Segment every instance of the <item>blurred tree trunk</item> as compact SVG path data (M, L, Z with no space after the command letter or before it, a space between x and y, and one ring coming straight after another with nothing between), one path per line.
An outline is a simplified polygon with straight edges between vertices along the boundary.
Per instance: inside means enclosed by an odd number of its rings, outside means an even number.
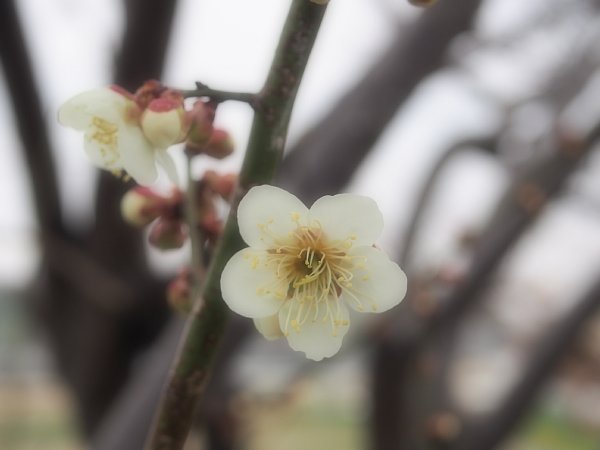
M85 433L90 434L118 392L127 376L133 358L153 340L168 316L164 298L164 283L154 279L147 270L141 234L125 225L118 212L120 197L126 188L124 183L104 175L99 188L96 212L96 226L94 230L77 230L62 223L58 188L50 143L39 97L21 26L13 1L8 0L0 5L0 49L5 73L34 195L43 259L34 296L35 310L48 334L62 375L73 390ZM127 0L127 23L123 48L117 63L116 78L118 83L133 88L146 79L160 76L176 1L155 1Z

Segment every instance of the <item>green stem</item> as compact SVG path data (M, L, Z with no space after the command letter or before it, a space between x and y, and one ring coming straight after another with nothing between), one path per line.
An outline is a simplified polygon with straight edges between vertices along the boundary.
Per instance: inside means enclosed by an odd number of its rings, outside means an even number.
M236 211L240 200L252 186L268 183L272 180L283 153L291 112L297 92L326 8L307 0L294 0L291 7L268 78L264 87L257 97L254 120L237 190L234 197L230 214L220 243L208 272L201 294L188 320L180 345L147 446L148 450L178 450L182 448L190 427L194 410L203 392L215 353L227 320L227 308L222 299L220 287L220 276L225 265L234 253L245 246L239 233Z
M187 189L185 207L185 218L188 226L189 232L191 250L192 286L192 298L195 303L200 294L200 288L204 274L203 241L204 241L202 233L198 225L199 221L197 212L198 210L196 184L192 174L192 156L187 156Z

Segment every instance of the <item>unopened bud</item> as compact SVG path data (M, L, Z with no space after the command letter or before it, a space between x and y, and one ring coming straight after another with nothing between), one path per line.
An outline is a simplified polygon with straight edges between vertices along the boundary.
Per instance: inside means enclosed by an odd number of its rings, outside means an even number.
M141 126L145 136L156 148L164 149L183 140L187 131L185 124L185 113L182 101L178 101L172 98L160 98L152 100L142 114L141 121Z
M212 242L215 242L222 233L223 229L223 223L221 219L217 215L216 211L206 211L202 216L200 220L200 226L207 239Z
M212 191L220 195L223 199L228 200L232 195L236 186L238 177L237 174L232 173L221 175L211 170L207 170L204 175L203 178L206 182Z
M166 89L158 80L147 80L136 90L135 95L135 100L139 107L143 110L149 105L151 101L159 97L161 93Z
M169 284L167 288L167 300L173 309L186 314L190 312L192 307L192 297L191 274L189 269L185 269L173 280Z
M187 232L183 223L181 220L174 220L161 217L151 226L149 237L149 242L155 247L162 250L167 250L181 248L185 243L187 236Z
M166 199L146 187L137 186L126 193L121 201L121 213L126 222L137 227L142 227L148 224L157 218L161 214L163 205L165 205Z
M233 153L234 149L234 144L233 140L228 132L224 130L220 129L214 129L210 139L202 152L206 154L217 159L222 159L229 155Z
M194 104L191 110L187 112L187 119L190 124L190 129L187 138L187 144L192 155L193 154L199 154L212 136L213 130L213 124L215 112L213 107L209 106L204 102L198 99Z

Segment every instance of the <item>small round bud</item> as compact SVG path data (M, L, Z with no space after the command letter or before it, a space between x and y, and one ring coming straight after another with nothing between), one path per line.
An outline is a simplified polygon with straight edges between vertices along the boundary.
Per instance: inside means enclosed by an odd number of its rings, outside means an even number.
M200 220L200 227L208 240L211 242L215 242L222 233L223 229L223 223L221 219L217 215L216 211L206 211L202 216Z
M186 314L190 312L192 307L192 297L191 274L189 269L185 269L179 273L177 277L170 282L167 288L167 301L174 310Z
M183 106L183 102L167 97L152 100L142 114L141 119L141 126L145 136L155 147L164 149L183 140L186 134L187 130L185 123L185 112Z
M160 217L152 226L150 230L149 241L153 246L161 250L168 250L180 248L183 246L187 238L187 231L182 221Z
M146 109L150 102L155 99L158 98L165 89L165 87L157 80L147 80L137 89L134 95L136 102L141 109Z
M163 205L165 204L165 199L146 187L137 186L126 193L123 197L120 204L122 217L130 224L137 227L142 227L148 224L154 220L161 214Z
M202 150L212 136L213 130L213 124L215 112L214 107L209 106L204 102L198 99L194 104L191 110L187 112L187 119L190 124L190 129L187 138L187 144L192 154L202 153Z
M234 149L234 142L230 135L227 131L220 129L214 129L210 139L203 150L203 153L217 159L222 159L233 153Z
M212 191L216 193L224 199L227 200L231 197L237 184L238 176L237 174L231 173L221 175L211 170L207 170L204 175L203 178Z

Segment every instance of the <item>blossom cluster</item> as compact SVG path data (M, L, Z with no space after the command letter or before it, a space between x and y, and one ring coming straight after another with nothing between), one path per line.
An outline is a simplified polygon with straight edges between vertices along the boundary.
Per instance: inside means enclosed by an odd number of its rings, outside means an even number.
M58 119L64 125L84 132L84 149L94 165L120 176L131 176L138 184L145 185L153 184L158 175L157 167L161 167L174 184L179 184L176 167L167 150L170 146L186 141L189 152L202 152L221 158L230 154L233 150L231 139L226 131L213 128L214 111L203 101L197 100L190 110L186 111L183 97L180 92L165 87L157 81L152 80L143 84L134 94L118 86L111 86L84 92L65 102L59 110Z

